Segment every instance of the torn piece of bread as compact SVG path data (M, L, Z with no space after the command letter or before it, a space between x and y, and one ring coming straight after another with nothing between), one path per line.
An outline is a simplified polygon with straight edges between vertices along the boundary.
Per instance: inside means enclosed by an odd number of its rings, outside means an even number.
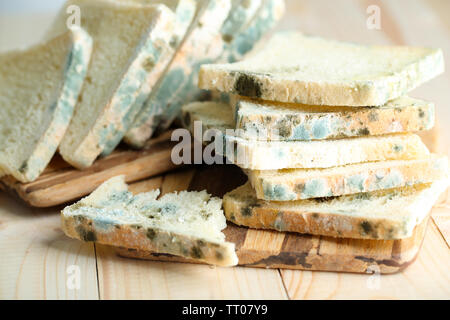
M255 191L257 198L272 201L286 201L336 196L410 186L415 184L428 183L441 179L448 174L448 157L431 154L429 158L413 160L391 160L348 165L323 169L289 169L273 171L245 170Z
M25 50L5 53L0 55L0 175L5 174L12 175L21 182L29 182L38 178L53 156L68 126L84 80L87 72L92 50L92 39L85 31L78 27L74 27L61 35Z
M124 181L124 176L118 176L105 182L90 195L84 198L77 203L63 209L61 216L63 231L70 237L85 241L92 241L108 245L175 255L193 259L207 263L222 266L236 266L238 261L235 251L235 244L225 241L225 236L221 231L227 226L221 207L222 203L221 199L210 196L206 191L198 192L183 192L167 194L158 199L159 190L133 195Z
M229 161L245 169L260 170L271 170L301 168L326 168L366 162L389 160L398 160L421 159L429 156L429 151L417 135L410 133L406 133L327 140L303 141L263 141L241 139L239 130L234 130L231 109L225 104L219 104L215 102L197 102L183 106L183 125L194 133L194 123L199 120L204 134L211 129L219 141L215 149L218 153L226 156Z
M389 102L379 108L369 107L355 108L351 107L317 106L281 103L249 99L243 97L233 96L230 102L235 118L236 128L243 130L242 138L269 141L283 141L335 139L337 138L388 134L402 132L415 132L429 130L434 126L435 118L434 104L429 102L404 96Z
M59 148L60 153L66 161L78 168L87 168L113 142L120 140L131 121L126 116L135 101L142 92L142 88L150 88L151 84L144 87L143 84L155 83L174 53L170 46L175 22L175 17L172 11L163 5L150 5L144 6L133 3L103 0L70 0L67 5L78 5L81 11L81 24L94 39L94 47L88 73L72 120ZM50 32L56 34L66 29L66 13L62 12L62 16L57 18Z
M374 239L386 240L401 239L411 237L414 228L424 220L441 193L445 191L449 185L448 176L444 179L430 184L423 184L401 188L336 197L282 202L270 202L257 199L253 189L249 183L234 190L224 196L223 204L226 217L230 221L236 224L258 229L270 229L287 232L294 232L343 238Z
M298 32L287 31L278 33L267 44L265 48L240 62L229 64L202 65L199 76L199 87L203 89L215 89L222 92L274 101L299 103L313 105L366 106L380 106L393 99L400 97L416 87L440 74L444 71L444 62L442 50L438 49L410 47L376 46L361 45L304 35Z

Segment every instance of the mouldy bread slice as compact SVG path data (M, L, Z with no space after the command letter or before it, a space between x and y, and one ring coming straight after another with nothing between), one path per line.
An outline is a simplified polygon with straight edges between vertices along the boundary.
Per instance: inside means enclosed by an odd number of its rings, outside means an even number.
M129 190L122 175L111 179L103 184L89 196L64 209L61 216L63 231L70 237L86 241L93 241L103 244L140 250L171 254L193 259L212 264L223 266L231 266L236 265L238 261L235 251L235 244L225 241L225 236L221 231L227 226L221 207L222 203L221 199L212 197L204 191L200 192L185 192L167 194L157 200L159 190L133 195Z
M92 48L92 40L88 34L78 27L74 28L55 38L26 50L6 53L0 55L0 171L4 174L10 174L22 182L29 182L34 180L41 174L54 154L68 126L89 65Z
M231 99L234 112L236 127L243 130L243 137L247 139L254 139L270 141L285 141L333 139L347 137L387 134L401 132L413 132L431 129L434 125L434 104L405 96L400 98L393 100L378 108L368 107L355 108L351 107L312 106L306 105L279 103L267 101L254 100L238 97Z
M195 121L201 121L204 133L211 128L216 132L216 152L226 156L229 162L233 163L245 169L260 170L274 170L292 168L326 168L356 163L389 160L399 160L420 159L429 156L429 151L417 135L409 133L404 133L329 140L301 141L261 141L244 139L240 137L241 132L234 129L231 110L226 104L210 102L188 104L182 108L184 126L193 131Z
M124 137L125 142L135 147L143 147L144 143L150 138L159 120L162 111L167 105L168 101L191 76L194 64L202 60L208 58L204 55L212 54L220 48L215 41L215 36L229 13L231 5L229 0L203 0L198 2L198 7L196 17L186 37L169 66L162 77L158 81L142 108L134 117L134 121Z
M100 0L91 1L75 0L67 3L79 5L81 12L81 24L94 39L94 47L91 61L85 83L75 110L73 118L59 148L61 154L66 161L79 168L89 167L114 138L126 131L129 121L126 116L134 101L141 92L144 83L155 83L163 69L160 64L163 60L168 62L173 52L170 46L175 19L174 15L170 9L163 5L151 6L144 6L128 3ZM66 28L64 19L58 18L51 32L57 32Z
M248 177L256 193L257 198L272 201L285 201L335 196L395 188L424 183L429 183L441 179L448 174L448 160L446 156L440 156L433 154L428 158L413 160L392 160L349 165L324 169L289 169L274 171L247 171Z
M428 214L441 193L448 187L448 178L429 184L423 184L402 188L329 198L321 198L284 202L269 202L257 199L253 190L249 183L225 195L223 202L226 218L236 224L259 229L271 229L280 231L293 232L336 237L351 238L391 240L411 237L415 227L420 224Z
M253 47L278 21L284 12L284 0L266 0L254 19L248 24L243 24L243 28L234 41L230 44L225 42L223 45L223 51L219 60L235 61L242 58L246 53L250 51ZM210 55L209 60L203 60L195 66L195 71L193 75L192 81L187 82L185 86L169 101L168 107L164 112L158 128L159 132L168 129L174 120L179 115L181 108L185 103L195 101L201 100L204 95L204 91L198 89L198 72L202 64L215 62ZM240 6L244 6L246 2L244 0ZM219 37L224 40L223 34Z
M443 72L444 64L442 51L437 49L406 47L368 46L342 42L304 35L297 32L281 32L274 36L261 51L240 62L230 64L202 65L199 76L199 87L203 89L216 89L222 92L280 102L290 102L314 105L367 106L380 106L391 100L399 97L423 83Z

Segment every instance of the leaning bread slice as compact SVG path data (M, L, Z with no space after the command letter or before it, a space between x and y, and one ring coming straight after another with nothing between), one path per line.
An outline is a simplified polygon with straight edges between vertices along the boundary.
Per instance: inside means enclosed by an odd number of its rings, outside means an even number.
M68 126L89 65L92 48L92 40L88 34L78 27L74 27L60 36L26 50L6 53L0 55L0 172L4 174L10 174L22 182L29 182L35 180L42 172L53 156Z
M257 198L272 201L287 201L314 198L336 196L409 186L416 184L429 183L441 179L448 174L448 157L433 154L428 158L413 160L391 160L348 165L323 169L290 169L271 171L247 170L247 174L252 185L255 190Z
M86 241L93 241L103 244L140 250L171 254L221 266L231 266L236 265L238 261L235 251L235 244L225 241L225 235L221 232L226 226L225 218L221 209L222 202L220 198L211 197L206 191L198 192L183 192L167 194L158 199L159 190L152 191L135 195L129 192L123 176L118 176L105 182L90 195L84 198L77 203L63 209L61 217L63 231L70 237Z
M231 109L225 104L220 104L221 108L215 108L216 102L198 102L186 105L182 108L183 114L183 125L198 137L196 126L202 131L201 140L204 134L215 135L215 151L219 154L226 156L228 161L245 169L260 170L272 170L298 168L327 168L356 163L389 160L399 160L420 159L429 156L429 151L417 135L410 133L404 133L329 140L301 141L261 141L244 139L240 137L240 130L234 130ZM221 113L214 111L222 109Z
M367 106L380 106L391 100L399 97L443 72L444 64L442 51L438 49L407 47L369 46L330 40L290 31L279 33L273 37L261 51L242 61L232 64L203 65L199 77L199 87L203 89L216 89L223 92L267 100L283 102L290 102L314 105Z
M424 101L403 96L403 97L393 100L378 108L368 107L355 108L351 107L314 106L297 104L278 103L274 102L248 99L243 97L233 97L230 102L234 112L236 128L243 130L243 137L247 139L255 139L267 141L287 141L334 139L338 138L387 134L401 132L414 132L428 130L434 126L434 104Z
M130 122L126 115L139 95L145 94L142 89L150 89L159 77L173 54L170 42L172 38L175 19L173 12L164 5L152 5L144 6L133 3L103 0L88 1L84 0L71 0L66 5L77 5L81 11L81 23L94 40L94 48L88 74L71 122L59 148L61 154L66 161L78 168L89 167L114 138L123 135ZM50 33L57 33L66 28L65 12L62 17L58 17Z
M415 227L421 223L428 214L441 193L445 191L448 186L448 178L429 184L423 184L401 188L338 197L322 198L284 202L270 202L258 199L249 183L225 195L223 202L225 214L228 220L236 224L258 229L271 229L275 230L345 238L376 239L387 240L407 238L411 236Z
M188 37L186 43L182 45L183 51L179 53L164 77L159 84L159 93L153 93L140 112L136 117L132 126L125 136L125 142L135 147L142 147L147 139L151 137L157 129L164 130L179 113L182 105L189 101L197 100L200 93L196 85L198 72L201 64L214 61L219 58L226 59L242 55L249 51L257 40L270 29L281 16L284 6L283 0L265 0L261 8L257 12L257 17L252 17L254 9L260 2L259 0L243 1L236 0L231 2L233 9L227 17L223 17L224 9L212 3L208 8L209 14L197 26ZM236 37L230 40L231 24L234 31L241 30ZM243 15L236 25L236 16L239 12ZM243 34L248 35L245 43L242 39ZM219 14L222 19L223 25L219 25ZM264 12L263 18L259 15ZM185 52L190 52L187 56ZM268 8L272 9L267 12Z

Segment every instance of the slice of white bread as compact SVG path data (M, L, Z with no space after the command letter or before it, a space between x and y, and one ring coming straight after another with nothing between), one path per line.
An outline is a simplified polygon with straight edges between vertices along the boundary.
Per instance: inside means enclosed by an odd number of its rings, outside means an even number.
M35 180L42 173L54 154L68 126L87 71L92 50L92 38L83 30L76 27L53 39L25 50L0 54L0 174L10 174L23 183Z
M343 238L376 239L384 240L401 239L411 237L414 228L424 220L441 193L445 191L449 183L448 178L429 184L423 184L401 188L329 198L321 198L284 202L270 202L257 199L250 183L236 189L224 196L223 204L226 217L230 221L236 224L258 229L270 229L287 232L294 232Z
M124 181L124 176L118 176L107 181L95 190L92 194L76 203L62 210L61 218L63 231L70 237L85 241L92 241L108 245L154 252L171 254L221 266L235 266L238 261L235 251L235 244L225 241L225 235L221 232L226 226L226 221L221 208L222 203L221 199L210 196L206 191L198 192L183 192L167 194L158 199L159 190L133 195Z
M317 140L372 135L377 135L401 132L413 132L429 130L434 126L435 119L434 104L426 101L411 98L406 96L393 100L378 108L368 107L356 108L352 107L320 106L280 103L250 99L242 97L232 96L231 105L235 119L236 128L243 130L243 137L247 139L255 139L267 141L276 141Z
M400 160L421 159L429 156L429 151L417 135L410 133L403 133L374 136L328 140L302 141L289 141L285 142L275 141L263 141L241 139L239 130L234 129L231 111L230 107L225 104L221 104L214 102L198 102L186 105L182 108L183 114L183 125L194 133L196 121L200 121L203 133L202 137L211 129L216 136L215 147L216 152L226 156L228 161L245 169L260 170L271 170L301 168L326 168L366 162L389 160Z
M78 168L89 167L111 142L121 138L131 121L126 117L133 103L142 92L142 88L149 88L151 83L155 83L174 52L170 47L175 21L175 17L172 11L163 5L152 5L144 6L133 3L102 0L71 0L66 5L79 5L81 12L81 24L94 39L94 48L88 74L71 122L66 134L61 143L59 150L64 159L71 164ZM64 11L62 17L58 17L50 33L57 33L66 28Z
M140 149L159 127L160 131L166 129L173 119L179 115L181 106L187 102L196 100L204 93L197 88L197 74L201 64L213 61L217 58L222 59L233 59L247 53L252 47L280 18L284 10L284 0L264 0L263 4L254 17L250 17L258 0L236 1L232 2L235 8L226 19L220 32L216 33L214 40L209 41L208 53L203 55L205 57L200 59L198 52L192 59L186 60L192 64L191 70L183 73L183 77L190 77L189 81L182 83L175 81L181 79L181 75L176 75L174 71L168 73L161 83L161 94L150 98L135 119L132 127L125 136L125 142ZM229 35L230 31L228 27L236 18L236 12L245 12L245 15L238 24L233 26L234 30L241 29L241 32L230 39ZM191 38L195 40L194 36L198 33L200 38L202 30L193 32ZM196 53L195 44L191 44L192 51ZM178 68L178 74L183 70L187 68ZM178 86L173 85L176 82ZM246 23L247 19L251 20Z
M371 46L335 41L312 36L306 36L300 33L291 31L278 33L267 44L265 48L240 62L230 64L202 65L199 76L199 87L203 89L215 89L223 92L267 100L315 105L364 106L380 106L391 100L401 96L444 71L444 63L442 51L438 49L407 47Z
M413 160L391 160L349 165L324 169L290 169L271 171L247 170L246 172L258 198L270 201L286 201L325 197L336 196L410 186L415 184L428 183L441 179L448 175L448 157L433 154L428 158Z
M249 19L242 19L241 27L235 40L230 43L223 41L223 49L220 55L214 60L211 54L208 60L203 60L195 66L191 81L187 82L179 92L169 101L168 106L163 113L159 124L157 130L160 133L168 129L173 122L180 114L181 107L185 104L189 102L204 100L205 91L198 88L198 75L201 65L208 63L213 63L216 61L224 60L235 61L241 58L252 49L265 34L273 28L283 15L285 7L284 0L266 0L254 19L247 21ZM248 1L242 1L239 6L245 7ZM220 40L224 40L223 33L218 35ZM229 16L227 20L232 18ZM251 19L251 16L246 17Z

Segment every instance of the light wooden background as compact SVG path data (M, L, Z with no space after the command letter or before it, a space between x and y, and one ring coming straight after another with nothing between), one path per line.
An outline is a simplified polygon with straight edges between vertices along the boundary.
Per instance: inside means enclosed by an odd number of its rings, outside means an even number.
M116 257L109 249L68 239L60 230L58 209L44 210L28 208L18 201L0 192L0 299L385 299L413 299L418 298L450 299L450 203L443 201L433 210L431 223L421 252L416 262L402 273L385 276L245 268L216 268L208 266L129 260ZM398 0L381 1L365 0L312 0L308 1L288 0L287 14L278 29L290 29L295 28L307 33L364 43L421 45L440 47L444 50L446 61L450 62L450 0ZM32 16L8 16L0 11L0 51L36 42L51 21L51 14L36 14ZM449 154L450 130L450 71L413 92L412 96L431 100L436 103L441 132L439 146L441 152ZM189 170L155 178L149 183L167 192L185 187L192 177L193 172ZM367 6L377 4L381 10L381 30L369 30L366 26ZM67 286L74 272L80 275L79 289Z

